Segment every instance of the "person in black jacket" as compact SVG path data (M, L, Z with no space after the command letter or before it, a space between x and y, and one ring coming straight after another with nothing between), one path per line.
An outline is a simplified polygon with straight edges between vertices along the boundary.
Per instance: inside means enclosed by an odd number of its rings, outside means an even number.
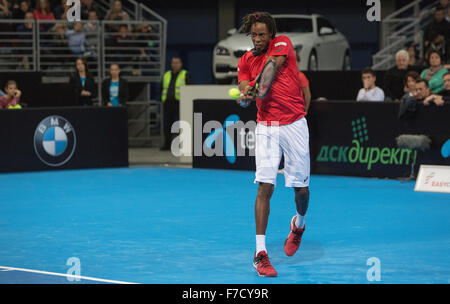
M76 61L76 71L71 75L69 83L70 88L73 93L74 99L74 104L82 106L93 106L93 99L97 97L97 85L92 75L88 71L87 65L86 61L82 58L78 58Z
M126 102L128 101L128 83L125 79L120 77L120 69L118 64L111 64L110 69L110 77L106 78L102 83L102 96L103 104L107 106L126 106Z

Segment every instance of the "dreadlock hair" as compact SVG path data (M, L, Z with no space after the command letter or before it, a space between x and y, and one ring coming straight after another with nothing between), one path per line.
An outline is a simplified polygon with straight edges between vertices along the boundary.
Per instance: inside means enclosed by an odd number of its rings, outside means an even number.
M252 25L258 22L266 24L268 30L272 35L272 39L275 38L276 32L277 32L276 25L274 18L267 12L255 12L245 16L242 20L243 25L242 30L242 32L247 34L248 35L250 34Z

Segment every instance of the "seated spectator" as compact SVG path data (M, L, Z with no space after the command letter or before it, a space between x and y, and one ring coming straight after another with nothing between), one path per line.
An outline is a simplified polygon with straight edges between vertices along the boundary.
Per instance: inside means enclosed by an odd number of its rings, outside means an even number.
M376 83L376 76L375 72L370 68L366 68L361 72L362 76L363 88L361 88L357 95L357 101L369 101L380 102L384 101L385 97L384 91L375 85Z
M407 47L407 51L409 56L409 59L408 70L418 71L416 72L421 73L425 67L423 64L423 62L419 56L419 52L416 45L412 44Z
M297 52L296 57L297 64L299 83L300 81L300 86L302 90L303 96L305 103L305 110L306 114L308 112L311 100L311 93L309 85L309 81L306 77L303 72L300 71L300 66L301 60L299 55Z
M108 21L119 21L128 22L130 19L129 15L123 10L122 3L120 0L115 0L113 3L113 7L107 13L104 19ZM118 26L114 24L108 24L107 27L109 31L114 32L119 30Z
M445 100L448 101L450 96L450 72L445 73L443 76L444 89L441 91L436 94L446 97Z
M16 29L17 35L17 47L28 47L30 50L21 49L14 51L18 54L24 54L22 61L26 70L31 69L30 62L31 60L32 62L33 42L32 43L33 36L34 16L31 11L25 13L24 20L29 21L19 24Z
M83 24L80 22L76 22L73 27L73 29L67 31L66 35L68 40L68 46L72 54L78 54L76 55L84 54L85 52L85 42L86 36L83 30Z
M33 12L35 20L55 20L55 18L52 12L51 13L51 8L48 0L37 0L36 2L36 6ZM40 24L40 28L38 28L42 31L44 30L46 31L52 27L52 24Z
M403 86L405 76L408 71L409 57L408 52L404 50L401 50L396 53L396 66L392 68L387 71L384 77L384 90L385 96L387 100L395 101L399 101L404 94L403 90L404 84Z
M22 33L29 32L31 33L33 29L34 20L34 16L32 12L29 11L24 14L24 20L28 21L29 22L25 22L18 25L16 31ZM28 35L24 35L27 36L26 40L31 38L28 38ZM21 35L20 34L19 39L23 36Z
M448 55L449 35L449 22L445 18L446 11L442 6L438 5L434 12L434 18L431 24L429 24L425 30L424 35L424 40L425 60L428 61L428 57L430 54L430 52L435 50L441 52L444 62L448 59Z
M139 35L133 36L133 38L136 42L136 46L141 47L140 50L140 56L146 59L144 60L146 61L150 61L150 55L153 53L146 48L155 47L156 45L155 38L151 34L156 32L150 24L139 24L134 28L133 33L137 33Z
M48 54L61 55L66 55L70 53L68 49L68 42L66 38L66 34L67 30L66 24L63 22L57 22L53 27L49 29L49 33L53 33L50 37L46 36L47 41L45 41L46 45L53 48ZM47 58L42 58L45 59ZM65 59L60 59L63 60Z
M67 5L67 0L60 0L61 2L58 6L57 5L53 11L53 13L55 17L55 19L60 20L67 20L67 14L69 7L69 5Z
M18 2L17 6L14 6L13 11L13 19L24 19L26 13L31 11L31 5L29 1L27 0L22 0Z
M404 90L405 94L402 98L402 99L406 97L404 96L414 96L415 87L416 81L420 78L419 74L415 71L410 71L406 74L404 82Z
M99 24L97 23L98 19L97 12L94 10L90 10L88 16L88 20L93 22L88 22L84 24L83 32L84 31L86 35L86 49L90 56L95 57L97 56L98 42L99 28Z
M89 21L89 16L91 11L95 11L98 19L99 20L103 19L103 14L102 16L101 11L98 7L94 0L82 0L81 3L81 18L84 20L88 19Z
M9 8L10 5L9 4L7 0L0 0L0 18L3 19L8 19L12 18L12 13Z
M134 41L128 30L128 25L124 24L119 25L119 29L118 33L112 35L110 39L107 43L108 45L113 47L111 54L115 54L109 58L111 61L122 62L129 62L129 65L123 66L124 70L133 68L133 61L138 61L139 50L136 46Z
M19 109L21 108L20 103L21 91L18 89L16 81L12 80L8 80L5 86L5 91L6 95L2 96L0 96L0 109Z
M423 71L420 76L428 81L430 88L432 92L436 93L440 91L444 88L443 81L443 75L449 71L442 65L441 57L440 53L436 51L432 51L429 55L429 68L424 70Z
M86 106L93 106L93 100L97 95L97 86L93 77L88 71L88 67L86 61L82 58L78 58L76 61L76 71L72 74L70 78L69 85L73 94L75 101L75 105Z
M442 6L444 9L445 14L446 18L446 20L450 22L450 1L448 0L440 0L438 6Z
M428 102L428 103L432 101L433 102L437 105L442 105L446 103L450 102L450 72L447 72L443 77L444 89L436 94L434 94L428 98L430 99L426 101Z
M128 82L124 78L120 77L120 67L116 64L111 64L110 69L110 77L106 78L102 83L102 99L103 103L107 106L126 106L126 102L128 101Z

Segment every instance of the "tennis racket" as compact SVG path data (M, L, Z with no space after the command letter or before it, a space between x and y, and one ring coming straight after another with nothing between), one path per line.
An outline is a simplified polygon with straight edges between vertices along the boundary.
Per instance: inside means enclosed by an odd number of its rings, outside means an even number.
M276 74L276 68L275 61L273 60L269 60L265 65L262 71L258 76L256 80L256 84L254 90L254 96L258 98L262 99L266 97L270 91L272 84Z

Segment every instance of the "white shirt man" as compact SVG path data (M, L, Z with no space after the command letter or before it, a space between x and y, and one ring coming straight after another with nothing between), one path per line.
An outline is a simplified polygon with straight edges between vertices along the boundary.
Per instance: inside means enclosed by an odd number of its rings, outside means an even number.
M376 80L376 76L374 71L369 68L365 68L362 72L362 76L363 88L359 90L357 97L357 101L369 101L380 102L384 101L385 97L384 91L380 88L375 85Z

